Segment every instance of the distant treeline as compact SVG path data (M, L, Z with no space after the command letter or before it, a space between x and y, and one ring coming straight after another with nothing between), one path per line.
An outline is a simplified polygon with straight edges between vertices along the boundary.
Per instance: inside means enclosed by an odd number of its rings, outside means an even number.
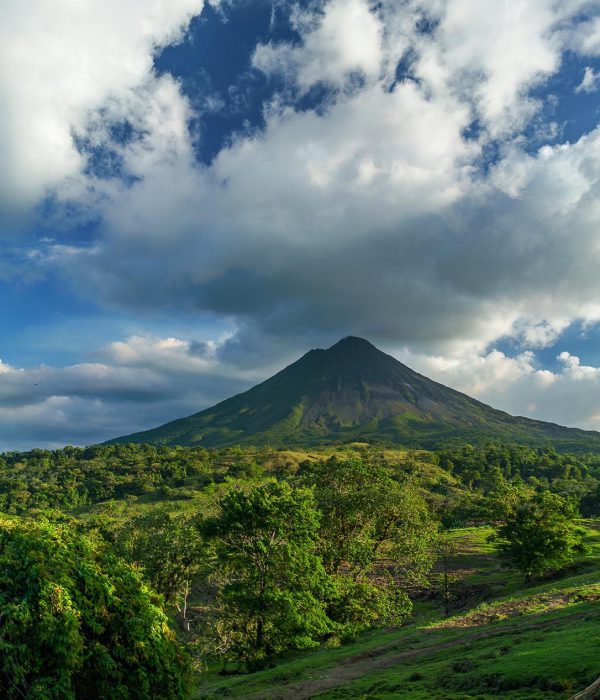
M289 461L286 453L267 448L248 448L232 447L219 450L199 448L130 445L100 445L83 448L69 447L53 451L38 449L0 454L0 512L22 514L32 510L52 508L68 510L113 499L157 493L185 485L191 480L196 488L227 477L252 477L264 472L282 477L292 474L302 465L302 453L295 453L295 461ZM584 516L598 515L600 507L600 454L560 454L553 449L491 443L485 446L466 445L433 451L398 451L387 460L403 471L419 474L427 464L455 478L459 492L444 480L429 485L432 503L448 495L446 506L456 514L471 512L472 501L498 490L505 483L538 492L548 490L569 498L579 505ZM374 460L382 458L382 448L372 447L357 448L363 459Z
M208 451L199 448L157 447L146 445L101 445L83 448L69 447L53 451L37 449L27 452L13 452L0 454L0 511L12 514L20 514L32 509L70 509L111 499L147 493L162 485L179 485L186 478L210 472L211 460Z
M463 486L474 495L492 493L502 488L503 484L508 483L518 487L526 487L535 492L550 491L568 498L579 505L582 515L587 517L600 514L600 454L577 454L559 453L552 448L535 448L519 445L490 444L482 447L466 446L440 450L434 453L438 466L459 478Z

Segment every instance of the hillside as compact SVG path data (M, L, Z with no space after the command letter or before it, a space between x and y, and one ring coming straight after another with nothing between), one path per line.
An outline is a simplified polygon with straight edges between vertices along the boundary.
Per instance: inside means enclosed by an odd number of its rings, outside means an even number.
M361 440L370 442L430 447L450 442L481 442L493 439L532 445L552 444L563 449L586 451L600 449L600 433L569 428L521 417L514 417L422 376L362 339L348 336L326 350L315 349L264 382L211 408L153 429L114 439L108 443L148 443L152 444L215 447L237 444L284 446L293 445L304 446Z
M456 550L449 559L450 617L443 616L442 571L438 565L432 574L429 588L416 597L413 619L400 628L370 631L339 647L289 655L272 668L254 674L223 677L215 664L204 676L195 697L204 700L225 697L259 700L368 698L372 700L492 700L499 697L508 700L570 700L598 677L600 576L598 566L600 551L600 522L587 521L589 553L576 561L569 570L527 587L517 575L500 567L494 544L489 542L490 527L465 528L451 531Z
M522 417L514 417L422 376L362 338L347 337L326 350L312 350L277 374L251 389L198 413L143 432L116 438L108 443L140 443L213 447L240 444L283 446L290 445L304 446L361 440L370 442L431 447L448 442L467 441L476 443L493 439L532 445L553 444L564 449L589 451L600 448L600 433L570 428Z

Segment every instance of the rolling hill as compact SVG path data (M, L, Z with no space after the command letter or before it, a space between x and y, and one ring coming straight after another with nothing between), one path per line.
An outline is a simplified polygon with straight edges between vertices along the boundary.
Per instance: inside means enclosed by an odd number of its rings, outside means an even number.
M313 349L277 374L247 391L200 412L153 429L113 439L108 443L144 443L167 445L218 447L236 444L271 445L277 447L296 445L301 446L358 441L426 447L433 447L456 441L478 443L491 440L509 441L538 446L553 444L556 448L574 451L591 451L600 449L600 433L565 427L522 417L514 417L422 376L362 338L346 337L328 349Z

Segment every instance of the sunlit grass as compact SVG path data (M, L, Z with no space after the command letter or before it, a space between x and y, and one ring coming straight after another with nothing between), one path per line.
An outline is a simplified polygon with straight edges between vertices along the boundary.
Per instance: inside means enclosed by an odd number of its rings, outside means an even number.
M567 571L525 587L520 576L503 568L495 555L495 544L488 540L491 527L465 528L453 531L458 551L449 564L457 576L452 586L464 590L479 590L485 581L490 599L444 617L440 599L416 604L413 618L400 629L374 631L337 648L294 654L279 660L274 667L254 674L235 676L220 676L218 666L206 671L196 698L295 698L298 687L314 682L315 695L300 697L382 699L401 698L409 700L490 700L497 698L520 700L542 700L546 698L567 698L599 676L600 638L600 532L598 522L586 521L588 553L581 557ZM324 680L334 677L341 674L340 683L331 689L319 688Z

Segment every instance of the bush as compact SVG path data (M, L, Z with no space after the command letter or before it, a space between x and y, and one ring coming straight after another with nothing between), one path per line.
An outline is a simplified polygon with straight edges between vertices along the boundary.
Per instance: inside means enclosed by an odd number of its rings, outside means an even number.
M95 540L77 533L64 523L0 519L0 693L6 699L65 700L87 697L119 700L174 699L186 697L187 662L173 635L155 596L145 585L136 571L110 554Z
M556 494L545 492L527 500L522 500L498 530L498 534L501 540L499 548L502 557L521 572L528 581L553 569L559 569L570 563L577 553L583 553L585 548L582 542L585 531L574 522L577 514L571 502Z

